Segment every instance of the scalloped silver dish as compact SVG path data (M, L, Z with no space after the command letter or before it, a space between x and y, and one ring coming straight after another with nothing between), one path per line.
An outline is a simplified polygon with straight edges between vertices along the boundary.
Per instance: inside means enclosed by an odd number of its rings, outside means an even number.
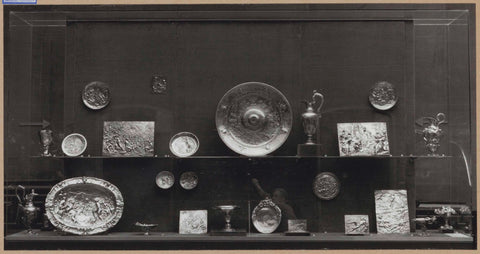
M277 229L280 224L282 215L279 207L273 203L272 199L267 199L260 201L258 205L254 209L252 215L252 220L253 224L258 231L262 233L272 233Z
M119 189L114 185L102 179L91 177L77 177L67 179L53 186L46 198L45 203L45 208L47 216L51 223L61 231L79 235L89 235L104 232L116 225L120 219L122 215L124 204L122 195Z
M72 133L65 137L62 142L61 147L64 154L68 156L78 156L82 154L86 149L87 145L87 141L85 137L81 134L77 133Z
M248 156L262 156L271 153L280 147L288 137L292 127L292 111L289 103L285 96L277 89L267 84L258 82L246 82L238 85L229 90L222 98L217 106L216 115L216 125L218 133L223 142L232 150L237 153Z

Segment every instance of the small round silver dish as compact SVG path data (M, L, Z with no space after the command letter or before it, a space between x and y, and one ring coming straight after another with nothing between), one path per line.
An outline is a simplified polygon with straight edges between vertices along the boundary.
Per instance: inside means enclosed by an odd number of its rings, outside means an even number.
M198 182L198 178L197 174L191 171L183 173L180 177L180 183L181 187L187 190L189 190L193 189L197 186Z
M330 200L334 198L339 194L340 190L340 182L338 178L332 173L328 172L322 172L315 177L313 184L313 191L314 193L319 199L324 200Z
M161 172L157 174L155 181L158 187L159 187L162 189L167 189L171 188L174 184L175 180L173 173L172 173L169 171L161 171Z
M397 102L398 98L396 94L394 85L388 82L384 81L380 81L375 84L370 91L369 100L373 107L379 110L388 110L395 106Z
M72 133L64 138L61 145L62 150L65 155L70 156L78 156L82 154L86 149L87 145L87 141L85 137L81 134L77 133Z
M102 109L108 105L111 99L110 94L109 85L105 83L98 81L93 81L85 86L82 95L82 99L85 105L89 108L93 110L97 110Z
M200 144L198 139L193 133L187 132L182 132L175 134L170 140L169 145L170 151L175 155L179 157L186 157L190 156L194 154L198 151L199 145Z

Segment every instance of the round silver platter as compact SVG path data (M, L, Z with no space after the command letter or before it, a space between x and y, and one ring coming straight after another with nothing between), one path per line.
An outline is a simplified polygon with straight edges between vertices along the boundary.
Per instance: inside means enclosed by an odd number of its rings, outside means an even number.
M98 110L104 108L109 104L110 100L110 95L109 86L105 83L97 81L93 81L85 86L82 95L82 99L85 105L89 108L94 110Z
M123 198L118 188L107 181L92 177L75 177L63 181L52 187L45 200L45 207L47 216L51 223L61 231L79 235L89 235L103 232L113 227L120 219L122 215L124 205Z
M258 231L262 233L271 233L275 231L279 225L281 221L281 211L279 207L273 203L272 199L266 199L261 201L254 209L252 215L252 220L253 224Z
M169 146L171 152L175 155L179 157L186 157L190 156L194 154L198 151L199 145L199 141L197 137L192 133L188 132L180 132L175 135L170 139Z
M292 128L292 112L289 103L284 95L275 88L267 84L258 82L247 82L236 86L228 91L219 102L216 113L216 125L219 135L224 143L232 150L240 154L248 156L262 156L271 153L280 147L286 140Z
M179 180L181 187L187 190L189 190L193 189L197 186L198 182L198 178L197 174L191 171L183 173L180 177L180 180Z
M156 175L156 182L157 186L163 189L167 189L171 188L174 184L175 180L173 173L172 173L169 171L162 171Z
M82 135L78 133L72 133L64 138L61 145L62 150L65 155L70 156L78 156L82 154L85 150L87 146L87 142L86 138Z
M313 191L315 195L319 198L323 200L330 200L336 197L338 194L340 190L340 183L338 179L333 173L327 172L322 172L315 177L313 184Z
M394 85L388 82L384 81L380 81L375 84L370 91L369 100L372 106L379 110L388 110L392 108L396 103L398 99L398 98L395 91Z

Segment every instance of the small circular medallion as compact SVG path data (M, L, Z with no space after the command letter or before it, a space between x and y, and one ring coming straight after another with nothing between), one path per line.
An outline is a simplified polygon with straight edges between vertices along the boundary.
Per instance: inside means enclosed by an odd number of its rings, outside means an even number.
M169 171L162 171L156 175L156 185L162 189L167 189L171 188L174 184L175 179L173 173L172 173Z
M184 189L189 190L193 189L197 186L198 182L198 178L197 174L191 171L190 171L182 174L180 178L180 184Z
M370 102L372 106L379 110L388 110L395 106L396 102L397 102L398 98L396 94L394 86L390 83L385 81L380 81L382 82L377 82L372 88L370 92L369 99Z
M340 183L338 179L333 173L327 172L322 172L316 176L314 181L313 184L313 191L315 195L319 198L323 200L330 200L336 197L338 194L340 190Z
M110 95L109 86L105 83L97 81L94 81L85 86L84 91L83 89L82 99L85 105L89 108L94 110L98 110L104 108L109 104L110 100Z

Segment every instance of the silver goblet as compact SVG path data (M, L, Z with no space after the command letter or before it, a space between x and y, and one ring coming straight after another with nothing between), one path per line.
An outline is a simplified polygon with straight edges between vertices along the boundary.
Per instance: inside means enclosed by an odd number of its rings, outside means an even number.
M225 223L226 221L225 227L223 230L223 231L228 232L233 232L236 230L232 228L230 223L231 221L231 212L236 208L238 208L238 206L234 205L220 205L215 207L219 209L224 212L225 218Z

